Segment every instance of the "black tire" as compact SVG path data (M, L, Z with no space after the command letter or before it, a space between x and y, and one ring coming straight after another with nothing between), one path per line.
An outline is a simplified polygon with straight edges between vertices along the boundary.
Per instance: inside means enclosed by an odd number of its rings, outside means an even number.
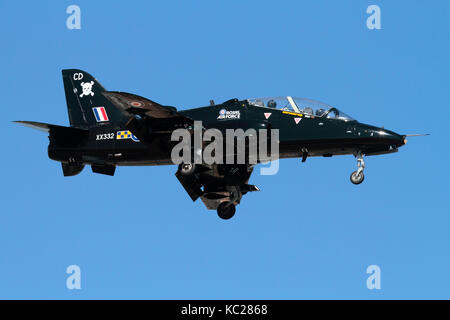
M236 208L234 204L230 202L226 201L220 204L217 209L217 213L220 218L226 220L231 219L234 215L236 211Z
M351 173L350 178L351 182L356 185L357 185L361 184L364 180L364 173L362 171L358 174L360 175L356 174L359 172L355 171Z
M178 170L181 175L187 176L192 175L195 171L195 164L193 163L182 163L181 165L180 163Z

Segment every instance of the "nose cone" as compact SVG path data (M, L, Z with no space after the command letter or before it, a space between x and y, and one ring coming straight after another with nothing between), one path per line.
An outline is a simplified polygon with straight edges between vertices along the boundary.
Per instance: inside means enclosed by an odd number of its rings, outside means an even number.
M368 138L374 143L378 143L395 146L403 146L406 142L406 135L401 135L393 131L388 130L382 127L378 127L370 125L365 124L361 124L355 128L358 135L362 138Z
M382 154L396 152L399 147L403 146L406 142L406 135L401 135L397 133L383 128L370 125L362 124L358 124L355 128L355 133L358 137L357 141L361 144L359 147L361 150L365 150L365 154Z
M395 145L398 147L402 146L407 143L406 142L406 137L405 135L401 135L392 131L384 129L385 128L378 128L378 130L376 130L375 134L377 134L380 139L387 142Z

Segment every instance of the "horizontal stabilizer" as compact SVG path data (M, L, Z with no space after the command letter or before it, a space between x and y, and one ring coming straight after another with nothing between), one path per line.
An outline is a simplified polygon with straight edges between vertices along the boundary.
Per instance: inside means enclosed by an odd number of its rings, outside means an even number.
M50 139L56 143L62 146L75 146L79 144L84 140L88 138L89 130L78 128L61 126L52 124L29 121L13 121L23 125L40 131L49 133Z
M13 121L14 123L18 123L30 128L45 132L49 132L50 130L50 124L37 122L29 121Z
M89 130L79 128L69 127L45 123L30 121L12 121L15 123L21 124L27 127L35 129L41 131L45 132L49 132L52 129L68 130L69 131L82 133L83 132L87 133L88 131Z

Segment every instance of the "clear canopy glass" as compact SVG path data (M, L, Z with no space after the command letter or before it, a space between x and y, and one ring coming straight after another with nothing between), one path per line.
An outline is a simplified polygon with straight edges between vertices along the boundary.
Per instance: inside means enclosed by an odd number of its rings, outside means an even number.
M336 108L319 101L303 98L286 96L284 97L277 97L255 98L249 99L247 100L250 105L260 107L275 109L319 117L324 117L348 121L355 120Z

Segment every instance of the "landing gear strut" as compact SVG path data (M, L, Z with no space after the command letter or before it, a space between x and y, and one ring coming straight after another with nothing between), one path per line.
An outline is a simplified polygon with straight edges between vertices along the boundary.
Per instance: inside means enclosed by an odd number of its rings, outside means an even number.
M359 151L355 156L357 159L357 164L358 168L357 171L352 172L351 176L350 177L351 182L356 185L361 184L364 180L364 171L365 165L363 157L363 154Z
M236 209L235 205L232 202L227 201L220 203L220 204L217 209L217 213L219 217L225 220L227 220L233 217L235 213Z

